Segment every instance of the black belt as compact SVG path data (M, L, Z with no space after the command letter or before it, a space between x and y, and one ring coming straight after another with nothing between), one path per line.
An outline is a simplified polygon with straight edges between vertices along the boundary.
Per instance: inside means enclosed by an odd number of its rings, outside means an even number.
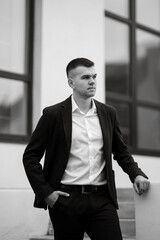
M98 186L92 185L67 185L61 184L61 190L64 189L72 191L79 192L83 194L89 194L103 191L107 189L107 185L105 185L107 184Z

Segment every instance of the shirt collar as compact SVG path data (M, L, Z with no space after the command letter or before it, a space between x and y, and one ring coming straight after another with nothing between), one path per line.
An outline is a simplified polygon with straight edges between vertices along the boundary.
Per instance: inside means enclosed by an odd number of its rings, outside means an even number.
M74 99L73 95L71 96L72 106L72 113L76 111L77 110L79 110L79 112L82 112L79 108ZM91 108L87 114L89 113L92 114L96 113L97 111L95 103L93 99L91 99L92 103L92 107Z

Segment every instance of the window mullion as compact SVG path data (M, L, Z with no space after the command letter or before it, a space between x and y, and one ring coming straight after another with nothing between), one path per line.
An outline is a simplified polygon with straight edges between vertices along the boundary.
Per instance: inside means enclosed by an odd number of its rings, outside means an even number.
M131 142L132 150L135 151L137 147L136 145L137 135L137 110L136 112L137 107L136 88L136 30L135 15L135 11L136 7L135 4L135 0L130 0L130 15L132 22L131 21L130 32L130 55L131 71L131 75L130 73L131 79L131 86L130 84L132 100L131 115L131 133L132 131L131 138Z

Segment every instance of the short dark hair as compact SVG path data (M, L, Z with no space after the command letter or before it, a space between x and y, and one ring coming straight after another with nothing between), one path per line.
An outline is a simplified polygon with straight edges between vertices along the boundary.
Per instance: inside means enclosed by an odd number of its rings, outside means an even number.
M66 68L66 73L68 78L69 72L73 69L74 69L79 66L90 67L94 66L94 62L91 61L91 60L84 58L76 58L69 62Z

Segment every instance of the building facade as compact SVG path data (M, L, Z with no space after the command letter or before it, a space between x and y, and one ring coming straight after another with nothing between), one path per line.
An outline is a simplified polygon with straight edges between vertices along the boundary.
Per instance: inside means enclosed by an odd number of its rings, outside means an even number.
M96 95L96 100L109 103L117 108L123 135L135 159L143 170L149 177L151 181L160 181L159 169L160 165L160 45L160 0L138 0L118 0L38 0L0 0L0 27L1 31L0 42L0 158L1 165L0 172L0 239L4 240L13 239L20 239L27 240L30 234L37 233L42 234L46 233L48 225L48 215L46 211L32 208L34 196L25 174L22 163L22 156L32 131L35 127L44 107L60 102L71 94L67 81L65 70L67 63L72 59L78 57L85 57L94 61L96 65L98 87ZM116 174L116 180L117 188L131 188L132 186L127 176L113 160L113 164Z

